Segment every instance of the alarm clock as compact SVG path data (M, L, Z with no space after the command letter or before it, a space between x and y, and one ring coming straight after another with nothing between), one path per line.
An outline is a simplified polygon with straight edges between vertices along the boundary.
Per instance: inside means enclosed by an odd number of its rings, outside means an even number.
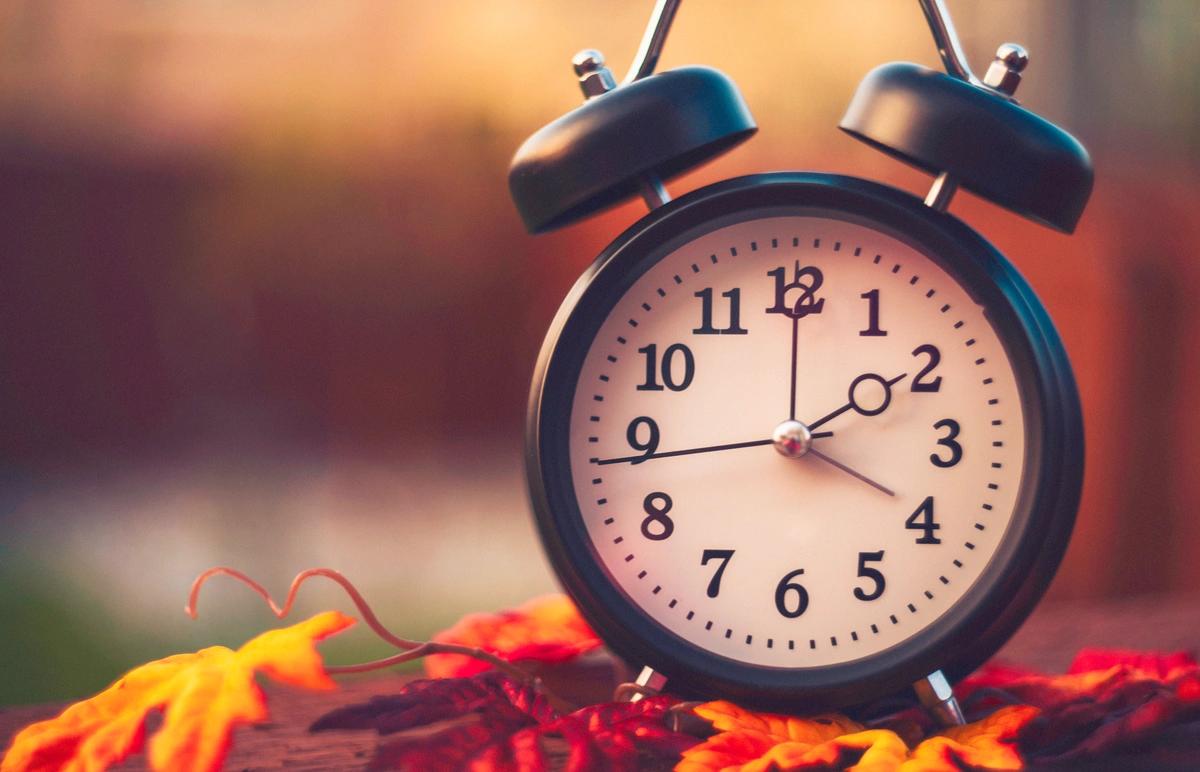
M532 233L561 227L640 193L651 210L604 249L574 286L552 323L537 363L528 411L527 478L538 529L553 568L587 620L620 658L642 667L639 694L659 690L792 711L851 707L910 689L945 723L962 722L951 684L989 658L1029 614L1055 573L1073 529L1083 470L1082 416L1069 361L1046 310L1014 266L979 234L944 210L959 185L1051 228L1072 232L1090 194L1093 173L1086 150L1066 132L1019 106L1013 96L1028 58L1021 47L1006 43L982 80L971 74L941 0L920 0L947 72L901 62L880 66L865 77L840 124L843 132L936 176L926 198L855 177L799 172L765 173L721 181L671 200L663 183L753 136L757 126L732 80L707 66L653 72L678 2L659 0L629 76L620 85L597 52L584 51L573 62L586 102L528 138L513 158L508 182L517 208Z

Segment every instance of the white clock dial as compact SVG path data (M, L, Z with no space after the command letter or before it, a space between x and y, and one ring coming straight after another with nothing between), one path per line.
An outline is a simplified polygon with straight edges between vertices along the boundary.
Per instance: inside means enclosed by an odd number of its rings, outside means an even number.
M795 215L748 220L711 231L673 250L641 276L612 309L590 345L577 383L570 420L570 459L576 498L594 549L613 582L650 617L679 637L713 653L755 665L794 668L825 666L860 659L894 646L931 625L968 592L1004 539L1022 485L1025 428L1016 374L986 311L935 261L894 237L857 222Z

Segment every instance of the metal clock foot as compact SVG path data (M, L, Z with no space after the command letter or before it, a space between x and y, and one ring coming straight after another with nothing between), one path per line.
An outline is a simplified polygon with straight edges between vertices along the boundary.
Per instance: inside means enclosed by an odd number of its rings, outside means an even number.
M942 671L939 670L914 683L913 687L923 707L943 726L958 726L966 723L963 713L951 686Z
M632 694L629 701L634 702L640 701L643 697L659 693L665 686L667 682L667 677L648 666L644 666L636 679L634 683L638 686L642 688L642 691Z

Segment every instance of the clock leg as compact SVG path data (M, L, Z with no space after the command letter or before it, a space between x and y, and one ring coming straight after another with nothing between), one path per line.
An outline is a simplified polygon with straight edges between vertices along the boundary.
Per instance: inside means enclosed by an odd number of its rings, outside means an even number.
M926 677L914 683L914 689L923 707L940 723L944 726L954 726L966 724L964 716L951 686L942 671L938 670Z
M667 681L667 677L648 666L644 666L634 683L642 690L633 693L629 698L629 702L636 702L641 700L645 696L658 693L664 688Z

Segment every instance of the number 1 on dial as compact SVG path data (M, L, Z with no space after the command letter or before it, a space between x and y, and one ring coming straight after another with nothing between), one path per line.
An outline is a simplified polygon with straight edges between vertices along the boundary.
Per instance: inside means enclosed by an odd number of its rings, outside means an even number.
M880 304L880 289L873 289L859 296L868 302L868 323L867 328L859 332L859 336L870 337L879 337L888 335L887 331L881 329L879 320L880 312L879 308Z

